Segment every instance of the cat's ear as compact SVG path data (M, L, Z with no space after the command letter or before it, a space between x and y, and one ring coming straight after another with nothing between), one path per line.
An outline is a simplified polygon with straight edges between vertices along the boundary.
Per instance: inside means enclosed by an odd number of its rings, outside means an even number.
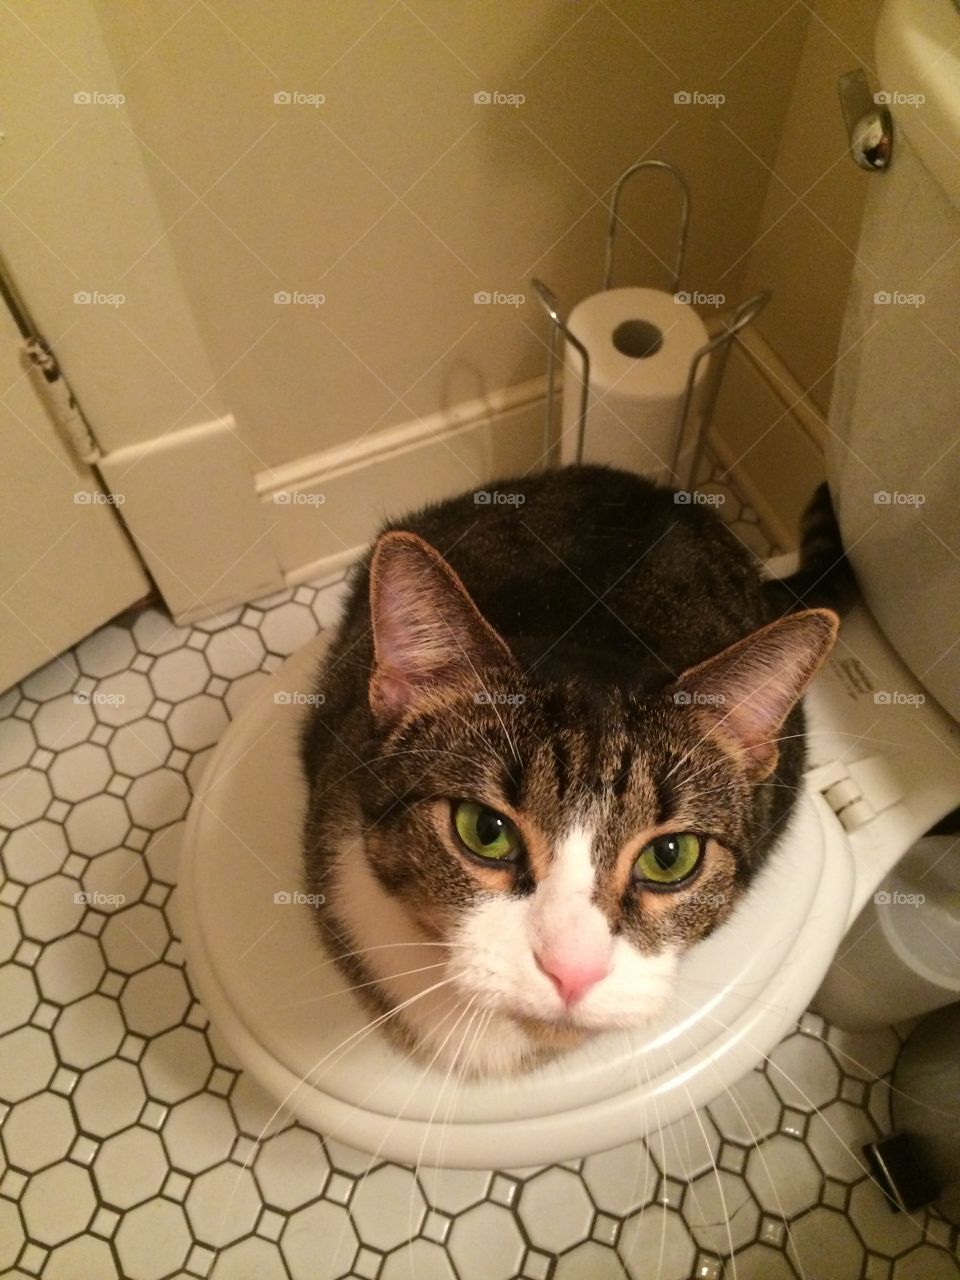
M675 704L691 708L705 728L727 740L738 755L742 755L752 778L759 780L773 772L778 756L777 742L783 722L832 648L839 625L839 617L829 609L813 609L786 616L755 632L706 661L686 671L668 689Z
M499 665L514 661L506 644L479 612L456 573L435 549L414 533L392 532L382 535L375 546L370 573L370 596L375 658L369 689L370 706L377 720L394 721L427 690L472 676L484 666Z

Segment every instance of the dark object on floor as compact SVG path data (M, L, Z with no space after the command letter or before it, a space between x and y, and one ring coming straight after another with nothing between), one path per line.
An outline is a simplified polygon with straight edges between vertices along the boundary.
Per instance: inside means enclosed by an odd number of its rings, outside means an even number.
M893 1073L892 1116L895 1135L863 1148L877 1180L895 1208L910 1210L932 1203L947 1220L960 1225L960 1063L956 1054L960 1038L960 1003L954 1003L930 1013L912 1032L902 1048Z
M894 1212L913 1211L929 1204L937 1198L941 1189L924 1160L920 1145L914 1135L899 1133L878 1142L865 1144L863 1150L874 1178L886 1196Z

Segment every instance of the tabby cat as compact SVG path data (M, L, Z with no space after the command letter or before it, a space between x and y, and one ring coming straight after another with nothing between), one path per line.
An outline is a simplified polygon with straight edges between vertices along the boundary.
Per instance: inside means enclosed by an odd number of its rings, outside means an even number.
M315 914L322 942L396 1043L425 1061L480 1077L526 1070L604 1029L637 1027L661 1011L671 998L681 955L722 923L775 849L794 806L804 761L801 694L834 643L839 618L809 594L837 553L838 537L825 489L814 507L799 573L782 583L763 581L755 558L707 507L624 471L585 465L497 483L493 491L444 501L385 527L353 577L351 594L318 676L319 700L304 728L301 754L310 796L304 834L305 887L326 900ZM843 581L843 560L824 576L824 586Z

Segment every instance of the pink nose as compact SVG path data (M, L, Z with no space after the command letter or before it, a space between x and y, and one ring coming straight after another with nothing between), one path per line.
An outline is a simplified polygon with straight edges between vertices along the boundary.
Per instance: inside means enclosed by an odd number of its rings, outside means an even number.
M608 974L610 966L608 962L585 962L567 959L548 953L544 955L535 955L536 964L551 980L565 1003L571 1005Z

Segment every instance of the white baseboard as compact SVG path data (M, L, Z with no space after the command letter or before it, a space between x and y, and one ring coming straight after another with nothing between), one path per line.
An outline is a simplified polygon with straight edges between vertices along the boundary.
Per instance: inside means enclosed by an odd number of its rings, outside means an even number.
M733 484L755 511L775 542L786 550L796 546L800 517L812 492L825 476L823 449L828 430L826 422L775 350L754 329L747 329L733 346L708 439L709 446L728 473Z
M464 491L486 489L496 478L538 470L543 466L547 379L538 378L274 468L256 473L229 417L107 454L99 464L114 493L124 494L124 519L177 621L184 623L304 581L336 577L358 558L384 520ZM720 461L780 545L792 547L800 512L823 473L822 443L827 428L779 357L758 335L750 332L732 350L709 442Z
M283 580L268 516L255 496L249 451L243 445L230 416L162 435L103 455L97 464L107 484L122 503L119 508L126 526L176 622L188 622L282 588Z
M388 518L481 484L495 476L521 472L541 465L547 379L538 378L426 418L376 433L360 441L318 453L256 476L257 493L269 509L278 556L288 585L339 574L362 554L379 525ZM822 447L828 427L777 353L756 333L749 330L733 347L708 444L779 546L795 547L800 516L810 494L823 477Z
M542 465L547 379L538 378L432 415L375 433L356 442L323 451L255 475L256 490L272 532L272 542L288 585L339 573L359 556L385 520L472 488L482 490L496 477L538 469Z

